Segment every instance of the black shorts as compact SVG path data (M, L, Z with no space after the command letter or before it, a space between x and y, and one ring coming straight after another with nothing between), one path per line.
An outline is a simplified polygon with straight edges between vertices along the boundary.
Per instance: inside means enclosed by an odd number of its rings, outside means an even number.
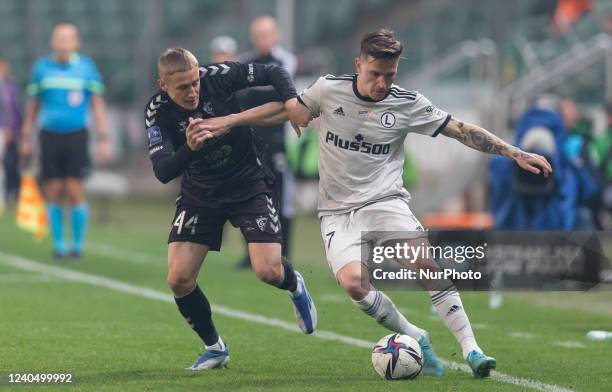
M266 193L260 193L247 200L234 203L222 203L219 208L205 207L197 207L179 202L173 220L168 242L192 242L209 246L211 251L220 251L222 240L223 226L228 219L234 227L239 227L247 243L282 243L282 230L279 215L279 199L275 185Z
M89 174L90 168L90 161L88 151L88 133L86 129L78 131L63 133L41 130L40 134L41 158L41 176L42 180L71 177L80 178L84 178Z

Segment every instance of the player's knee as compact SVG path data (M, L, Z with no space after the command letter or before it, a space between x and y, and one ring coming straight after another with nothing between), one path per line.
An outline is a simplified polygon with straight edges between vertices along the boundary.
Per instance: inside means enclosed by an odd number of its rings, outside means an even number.
M262 266L254 267L254 271L256 275L259 279L265 283L273 285L277 284L283 280L282 271L282 267L279 263L279 265L266 265Z
M186 274L176 273L172 271L168 273L167 279L167 283L169 287L173 293L176 297L181 297L188 294L192 291L195 286L195 278Z
M362 282L361 275L357 274L350 274L352 275L344 276L338 280L340 285L350 297L354 300L360 300L364 298L368 293L368 288L364 287Z

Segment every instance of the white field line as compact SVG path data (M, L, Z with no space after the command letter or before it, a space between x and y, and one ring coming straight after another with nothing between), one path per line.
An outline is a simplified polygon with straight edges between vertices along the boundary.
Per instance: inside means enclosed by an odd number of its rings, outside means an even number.
M174 303L173 297L163 292L122 282L104 277L49 265L18 256L0 252L0 263L22 270L42 273L75 282L83 283L145 298L170 303ZM248 312L237 310L219 305L212 305L213 311L226 317L248 321L279 328L298 333L302 333L295 324L286 321ZM573 392L572 390L534 380L521 378L494 371L490 374L493 380L545 392ZM319 330L312 335L321 339L340 342L370 350L373 346L374 342L342 335L329 331L323 331ZM469 373L472 373L467 365L444 360L444 364L449 368Z
M576 349L577 348L584 348L586 347L583 343L575 341L556 341L552 344L560 347Z
M490 325L485 323L471 323L473 329L489 329L490 327Z
M0 283L7 284L11 284L16 283L20 284L25 283L36 283L61 282L65 283L64 279L43 274L26 273L13 273L9 274L0 274Z
M344 303L346 303L350 301L347 295L343 294L329 293L323 293L317 297L317 301L320 302Z
M528 332L520 331L516 331L508 334L510 337L523 339L532 340L536 338L536 335L532 333Z
M124 249L120 249L108 245L93 243L87 243L87 252L110 258L115 260L132 263L138 265L158 265L165 268L167 264L167 260L155 255L149 255L141 252L137 252Z

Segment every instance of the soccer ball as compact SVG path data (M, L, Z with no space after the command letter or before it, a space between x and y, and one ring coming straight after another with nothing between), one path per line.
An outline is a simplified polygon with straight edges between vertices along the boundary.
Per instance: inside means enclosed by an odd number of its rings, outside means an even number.
M375 370L381 377L388 380L407 379L414 379L421 372L423 360L423 356L421 348L418 342L414 339L406 335L395 333L386 336L380 339L373 348L372 355L372 363Z

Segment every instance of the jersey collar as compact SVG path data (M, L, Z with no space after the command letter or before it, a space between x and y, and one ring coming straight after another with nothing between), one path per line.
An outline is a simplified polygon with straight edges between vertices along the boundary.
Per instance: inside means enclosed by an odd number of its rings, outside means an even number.
M200 96L200 101L197 108L193 110L186 109L181 106L172 100L168 94L164 91L160 90L162 100L167 100L174 109L175 110L183 116L189 116L202 111L200 109L201 105L201 98Z
M367 102L380 102L387 98L387 97L390 93L390 88L389 90L383 98L379 100L375 100L370 97L364 96L359 93L357 86L357 80L358 74L354 74L353 76L353 80L352 85L353 91L357 98Z
M67 63L60 63L56 56L52 52L51 57L52 61L58 64L65 64L72 65L76 63L80 60L80 55L76 52L74 52L69 58Z

